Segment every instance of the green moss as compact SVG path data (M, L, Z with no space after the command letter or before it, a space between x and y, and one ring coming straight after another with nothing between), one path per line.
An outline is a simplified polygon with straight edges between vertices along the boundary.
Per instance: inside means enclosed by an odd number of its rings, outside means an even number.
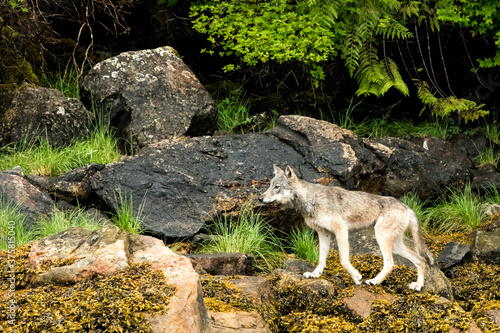
M131 266L126 270L112 276L98 276L80 281L70 286L57 286L51 285L30 289L22 289L31 274L37 273L44 270L34 271L29 268L27 261L30 245L17 248L15 252L16 270L16 316L15 325L8 327L14 332L22 331L37 332L47 331L72 332L151 332L151 325L146 321L143 313L165 313L171 297L175 294L177 288L167 285L161 271L151 271L149 262ZM0 322L7 322L7 307L9 303L9 299L1 299L0 304ZM2 259L2 289L6 289L5 279L8 269ZM61 261L58 265L70 264L68 261ZM4 259L6 252L2 252L0 256Z
M32 64L12 48L12 38L15 33L11 31L7 28L3 28L0 32L0 54L3 54L0 58L0 83L12 83L19 84L25 82L39 84L39 80L37 76L33 71Z

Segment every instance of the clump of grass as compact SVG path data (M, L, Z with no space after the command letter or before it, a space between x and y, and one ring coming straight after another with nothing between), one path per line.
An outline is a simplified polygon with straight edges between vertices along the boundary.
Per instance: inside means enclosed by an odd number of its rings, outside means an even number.
M80 91L79 78L76 69L72 65L65 73L60 70L58 72L54 73L43 74L41 77L41 82L42 86L59 90L67 97L80 99Z
M438 199L435 206L428 208L427 215L428 222L431 226L432 230L437 233L470 230L478 227L485 218L485 212L483 202L477 194L473 192L469 183L463 190L454 190L446 197L442 197Z
M72 227L81 227L90 230L96 230L104 226L103 222L89 217L82 209L79 208L72 211L61 211L55 212L40 221L37 226L35 232L35 238L39 239L62 232Z
M476 166L481 166L485 165L490 164L497 166L499 161L500 161L500 156L499 154L494 152L494 148L490 146L483 151L478 154L473 160Z
M230 96L218 103L217 107L218 109L219 121L218 125L220 130L233 133L238 127L247 124L251 122L248 105L248 101L244 101L241 91L233 91Z
M7 146L0 148L0 169L5 170L10 169L18 165L21 166L26 174L33 174L43 176L57 176L90 163L101 163L105 164L119 160L121 156L117 148L117 139L113 135L109 126L101 121L97 121L90 130L86 138L78 139L74 139L64 147L55 147L51 146L46 137L42 137L38 140L29 140L27 139L16 146Z
M27 243L34 239L34 232L27 230L27 216L21 212L18 206L6 200L0 196L0 249L4 251L9 249L9 244L12 248L12 245L19 246Z
M309 228L305 227L300 229L296 228L291 231L290 236L290 242L289 249L299 258L310 262L314 264L318 262L319 258L319 249L316 235L315 231Z
M243 205L237 218L231 219L224 215L215 218L212 225L207 228L208 233L212 236L211 240L200 245L199 253L221 253L221 252L254 254L256 261L256 268L265 271L270 271L279 259L282 249L281 244L275 233L275 229L262 216L260 212L254 212L248 205Z
M426 206L428 202L428 200L423 201L416 192L412 191L404 195L402 202L409 206L415 213L419 221L421 228L422 232L425 234L430 232L429 220L427 217L427 210Z
M126 231L130 233L139 234L144 232L144 228L142 222L142 217L143 211L146 203L145 196L138 208L137 213L134 213L134 208L133 199L131 195L127 197L126 195L122 194L121 190L118 190L118 197L114 197L119 207L117 210L117 212L112 215L111 221L122 230Z

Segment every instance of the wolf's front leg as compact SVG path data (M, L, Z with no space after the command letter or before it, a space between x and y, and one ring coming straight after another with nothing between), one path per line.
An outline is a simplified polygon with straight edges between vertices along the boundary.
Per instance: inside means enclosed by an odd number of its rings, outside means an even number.
M309 278L317 278L321 275L323 271L326 266L326 260L329 252L331 241L331 233L327 231L323 230L318 230L319 246L319 251L320 249L318 266L316 268L313 272L308 272L304 273L304 277Z

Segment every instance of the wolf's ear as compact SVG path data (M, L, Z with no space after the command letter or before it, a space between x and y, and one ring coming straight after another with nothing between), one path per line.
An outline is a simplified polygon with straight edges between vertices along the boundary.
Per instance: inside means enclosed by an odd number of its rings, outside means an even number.
M286 177L288 178L292 181L296 181L297 179L297 177L295 173L291 167L289 166L287 166L285 172Z
M277 166L274 164L273 163L274 170L274 174L276 175L281 173L282 174L284 173L282 169L281 169Z

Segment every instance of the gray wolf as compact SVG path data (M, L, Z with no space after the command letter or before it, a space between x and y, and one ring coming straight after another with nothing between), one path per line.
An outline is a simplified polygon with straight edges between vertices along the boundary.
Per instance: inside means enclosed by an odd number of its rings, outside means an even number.
M409 288L420 291L424 284L425 264L432 265L434 260L432 255L423 241L417 216L409 207L393 197L382 196L359 191L350 191L337 186L331 187L310 183L298 178L292 168L287 166L285 171L274 165L274 177L271 181L269 187L258 199L265 204L275 202L292 205L303 217L306 224L318 233L320 254L318 265L314 271L304 273L305 278L316 278L321 275L326 265L326 261L330 246L332 233L334 234L338 243L340 262L342 266L350 275L356 284L360 284L362 280L361 274L352 265L349 260L349 246L348 231L374 227L376 240L382 253L383 259L383 267L377 276L364 282L371 285L380 284L391 272L394 266L393 259L393 252L411 261L416 266L418 278L416 282L410 283ZM411 231L416 251L411 250L403 242L404 234L408 227Z

